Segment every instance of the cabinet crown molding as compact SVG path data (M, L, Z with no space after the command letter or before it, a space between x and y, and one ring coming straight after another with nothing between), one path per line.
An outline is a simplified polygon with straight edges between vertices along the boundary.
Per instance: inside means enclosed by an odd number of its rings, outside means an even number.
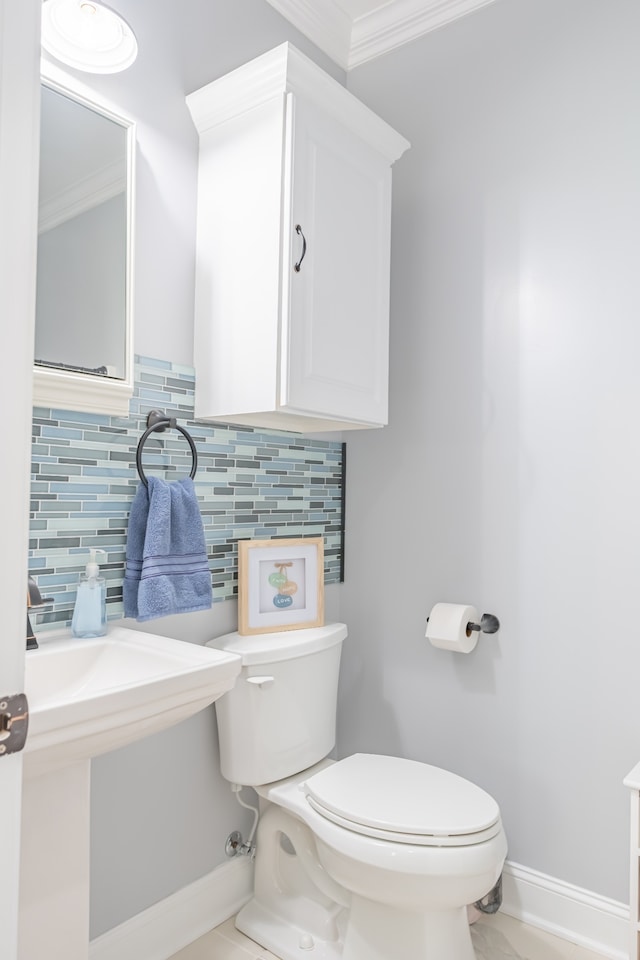
M280 95L292 92L326 110L330 110L334 117L372 146L390 163L394 162L411 146L408 141L350 93L347 89L289 43L286 42L187 96L186 100L195 125L200 135L234 117Z

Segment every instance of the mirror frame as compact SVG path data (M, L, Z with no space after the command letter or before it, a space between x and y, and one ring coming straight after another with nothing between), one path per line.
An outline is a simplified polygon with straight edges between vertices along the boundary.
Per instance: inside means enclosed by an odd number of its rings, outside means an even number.
M43 60L41 66L41 84L101 114L124 127L126 131L126 175L127 181L126 214L125 341L125 378L118 379L45 367L33 364L33 406L106 414L114 416L127 416L134 386L133 327L134 230L136 128L135 122L119 113L80 84L75 84L69 76Z

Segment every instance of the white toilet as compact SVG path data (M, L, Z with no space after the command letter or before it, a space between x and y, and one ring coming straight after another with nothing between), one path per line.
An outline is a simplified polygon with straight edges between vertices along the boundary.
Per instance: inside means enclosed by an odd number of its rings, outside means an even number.
M348 628L337 622L322 627L248 636L235 633L210 641L210 645L240 654L243 666L235 686L216 702L222 774L230 783L253 786L260 797L261 814L257 832L254 895L237 916L237 929L285 960L475 960L465 908L484 897L497 884L508 849L497 803L482 789L455 774L423 763L387 756L357 754L338 761L327 759L335 744L336 703L341 649Z

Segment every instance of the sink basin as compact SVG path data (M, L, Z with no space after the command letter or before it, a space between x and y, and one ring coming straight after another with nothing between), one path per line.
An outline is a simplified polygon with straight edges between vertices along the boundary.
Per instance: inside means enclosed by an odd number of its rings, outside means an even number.
M108 751L168 727L207 706L232 687L240 669L240 657L211 648L115 626L102 638L45 640L37 650L27 652L25 688L29 704L29 729L25 749L25 774L34 775Z

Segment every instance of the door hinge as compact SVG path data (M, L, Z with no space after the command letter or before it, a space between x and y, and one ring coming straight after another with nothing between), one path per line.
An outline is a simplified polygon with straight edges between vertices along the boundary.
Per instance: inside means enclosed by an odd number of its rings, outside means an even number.
M26 743L29 719L28 702L25 693L0 698L0 756L18 752L22 750Z

